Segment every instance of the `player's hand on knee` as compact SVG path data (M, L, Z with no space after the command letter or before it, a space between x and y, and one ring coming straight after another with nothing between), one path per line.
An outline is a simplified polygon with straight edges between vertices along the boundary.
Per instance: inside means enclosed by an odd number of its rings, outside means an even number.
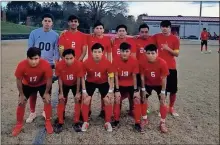
M59 94L58 99L59 97L59 100L63 99L64 101L65 99L63 94Z
M19 102L17 102L21 105L24 105L27 101L26 97L23 95L19 95Z
M140 98L141 100L139 92L135 92L134 95L134 103L140 104Z
M115 95L115 103L118 104L120 103L121 96L120 92L116 92Z
M91 100L91 96L85 96L83 99L83 104L89 105Z
M49 93L45 93L43 96L43 97L45 101L45 103L50 103L51 98Z
M78 93L75 95L75 99L78 101L82 100L81 99L81 95L82 94Z
M142 91L142 97L145 98L148 96L150 95L146 92L148 91Z
M161 96L160 101L161 104L165 104L165 94L161 93L160 94L160 98Z

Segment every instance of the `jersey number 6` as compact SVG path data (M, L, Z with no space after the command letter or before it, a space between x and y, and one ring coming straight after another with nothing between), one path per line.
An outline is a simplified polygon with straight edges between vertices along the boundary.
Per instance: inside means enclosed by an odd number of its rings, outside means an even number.
M155 77L155 72L151 72L151 77Z

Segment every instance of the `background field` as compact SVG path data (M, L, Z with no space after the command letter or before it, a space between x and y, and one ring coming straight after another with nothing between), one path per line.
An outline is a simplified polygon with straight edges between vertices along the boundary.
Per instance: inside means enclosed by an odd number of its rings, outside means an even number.
M14 71L18 61L25 58L25 51L27 44L27 40L14 41L2 41L2 88L1 121L1 140L2 144L30 144L36 141L36 137L43 139L42 143L51 144L75 144L77 143L84 144L88 143L93 144L149 144L155 143L176 144L219 144L219 55L217 52L218 46L214 45L209 47L212 51L212 54L200 54L200 46L194 44L197 42L182 41L180 56L177 60L178 67L179 87L179 91L177 96L176 109L181 116L177 118L174 118L168 114L167 121L167 125L169 129L168 134L161 134L158 130L159 117L157 116L159 104L155 93L150 99L150 107L153 112L149 115L150 123L146 129L146 133L144 134L135 133L132 128L133 119L127 116L126 111L128 108L128 101L126 100L123 105L121 121L121 127L111 133L106 132L103 127L103 120L97 117L99 113L100 100L96 93L93 99L91 124L87 133L75 133L71 127L72 122L74 101L72 95L70 95L67 108L67 118L64 130L60 135L55 134L38 137L44 125L43 117L41 117L42 107L42 100L38 97L37 110L38 117L32 124L25 124L24 129L18 137L12 137L11 132L12 128L16 122L16 110L18 95L15 82ZM56 100L55 90L58 84L54 84L54 88L53 100ZM25 120L29 113L29 106L28 104L25 115ZM54 115L57 110L53 110Z

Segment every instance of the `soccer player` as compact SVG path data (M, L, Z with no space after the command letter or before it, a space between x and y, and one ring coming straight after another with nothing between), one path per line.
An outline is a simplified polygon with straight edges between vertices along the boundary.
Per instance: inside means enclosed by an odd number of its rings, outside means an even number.
M27 54L27 59L24 60L20 62L19 63L16 69L15 73L17 86L19 93L19 102L17 108L16 117L17 115L17 122L12 132L12 136L17 136L20 132L22 129L23 125L23 121L25 110L26 102L30 96L31 94L39 92L44 101L44 107L46 119L45 122L45 127L48 134L53 133L53 128L51 124L51 120L52 108L50 102L51 96L52 76L52 70L49 63L45 60L40 58L41 56L41 52L40 48L32 47L28 49Z
M113 106L113 102L114 96L113 91L114 71L110 61L107 60L103 53L104 51L104 47L99 43L95 43L92 47L92 58L87 59L83 64L84 73L87 74L87 79L82 78L82 91L83 95L82 108L82 114L84 123L83 123L82 127L82 131L87 131L89 125L88 121L89 105L91 101L92 96L96 88L98 88L100 92L101 96L104 101L105 119L105 124L104 126L107 131L110 132L112 131L112 127L110 123L111 121Z
M143 102L141 107L142 115L143 119L141 123L142 125L142 129L147 123L148 125L147 113L146 111L148 107L148 97L152 94L152 90L156 91L158 96L160 96L160 112L161 116L160 125L160 130L165 133L167 130L165 123L165 120L167 112L167 108L165 104L165 96L166 84L166 80L167 76L169 73L168 67L166 63L163 59L159 58L157 52L157 48L154 44L150 44L145 47L145 55L147 56L143 56L139 61L140 67L141 79L142 89L141 87L142 95L142 100Z
M69 29L68 31L64 31L61 35L58 42L60 55L62 56L63 51L70 48L74 50L75 52L75 58L80 61L84 61L83 60L86 54L87 50L87 38L86 34L85 34L81 32L77 29L79 25L79 19L78 17L74 15L70 15L68 18L68 23Z
M155 44L157 46L158 52L158 56L166 61L169 70L169 74L167 78L166 91L166 95L169 91L170 93L170 97L169 112L174 116L179 116L174 109L174 104L176 100L177 86L177 75L176 62L175 57L178 57L179 55L179 50L180 44L179 40L176 36L171 34L171 22L167 20L165 20L160 23L160 26L162 33L160 33L156 34L151 37L151 43Z
M63 53L63 60L57 63L56 70L55 72L58 77L59 91L59 102L57 108L57 112L58 120L56 120L55 125L55 130L53 130L57 133L59 133L62 131L62 127L64 123L65 116L64 115L66 105L69 91L72 90L73 95L75 96L74 115L74 123L73 127L76 132L80 132L81 131L81 127L79 123L79 121L81 106L80 102L81 98L80 86L81 78L85 76L84 75L82 69L82 63L75 59L75 51L72 49L65 49Z
M54 18L53 17L51 14L44 14L42 18L42 27L34 30L31 32L28 41L28 48L32 47L36 47L41 49L42 58L48 61L52 69L54 69L56 63L59 59L60 58L58 48L58 40L59 36L52 28ZM36 117L35 109L37 98L37 94L32 94L30 97L30 114L26 121L27 123L31 123ZM56 78L54 75L53 79L53 83L56 79ZM42 115L45 117L45 113L44 111Z
M120 44L124 42L125 42L131 45L131 47L130 52L131 50L131 56L135 58L136 58L136 44L133 38L131 38L127 37L127 26L125 25L119 25L116 27L117 37L118 38L112 39L112 59L114 62L114 59L120 58ZM129 115L133 116L132 115L133 105L133 100L128 97L129 101Z
M201 53L203 53L203 47L205 44L205 48L206 52L204 53L207 53L207 48L208 50L207 46L207 42L209 37L209 33L207 32L206 28L203 28L203 32L202 30L200 38L201 40Z
M137 85L136 74L139 73L138 61L134 58L131 55L131 45L125 42L124 42L120 44L120 57L113 60L113 65L115 69L115 94L114 113L114 122L112 122L112 127L114 128L118 126L119 124L120 113L122 101L124 99L128 96L130 99L134 101L134 111L135 127L134 125L135 130L139 131L140 133L141 129L140 123L141 115L141 108L139 91L137 87Z
M88 40L87 38L88 46L88 58L92 58L92 49L91 49L94 44L96 43L100 43L104 48L103 53L107 58L110 62L111 60L111 41L109 37L103 35L104 31L104 26L101 22L97 21L94 25L94 34L90 35L88 35ZM99 115L99 117L100 117L104 118L105 114L104 107L103 103L104 104L103 100L101 100L101 111ZM91 103L90 105L90 115L91 113Z

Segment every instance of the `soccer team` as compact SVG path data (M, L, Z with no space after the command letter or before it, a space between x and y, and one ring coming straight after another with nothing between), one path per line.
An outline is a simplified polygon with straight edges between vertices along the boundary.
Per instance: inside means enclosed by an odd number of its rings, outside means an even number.
M147 24L140 25L139 30L139 35L134 37L127 37L127 27L124 25L118 25L116 29L117 37L111 38L104 35L104 25L100 22L94 23L94 33L87 35L76 29L79 25L79 18L73 15L69 16L68 21L69 29L59 35L51 29L53 24L53 16L50 14L45 14L42 18L42 23L43 27L32 31L29 37L27 54L27 58L19 62L15 71L16 81L19 93L19 101L16 114L17 118L17 122L12 132L12 136L17 136L22 129L24 123L23 120L27 101L30 97L30 115L25 122L30 123L36 118L35 108L38 91L44 102L43 116L45 117L45 127L48 134L54 133L59 133L63 130L63 126L65 119L65 110L69 92L71 89L75 99L74 103L73 128L76 132L87 131L89 127L89 118L91 114L91 100L96 88L98 88L101 98L101 111L99 116L103 117L105 121L104 128L110 132L115 128L119 127L121 107L123 99L128 98L129 102L129 114L133 116L134 120L134 129L139 132L144 132L144 128L148 123L147 109L149 105L148 98L151 94L153 90L157 92L160 103L160 111L159 116L161 117L159 126L162 133L166 133L168 130L165 123L166 116L168 112L174 116L178 116L174 109L174 104L176 99L177 87L177 73L175 57L178 57L180 44L178 38L171 34L171 22L167 20L161 22L160 26L162 32L149 37L149 28ZM57 110L57 118L53 126L51 122L52 111L51 100L52 83L58 78L59 92ZM167 108L165 101L165 97L169 92L170 102ZM85 59L86 54L89 56Z

